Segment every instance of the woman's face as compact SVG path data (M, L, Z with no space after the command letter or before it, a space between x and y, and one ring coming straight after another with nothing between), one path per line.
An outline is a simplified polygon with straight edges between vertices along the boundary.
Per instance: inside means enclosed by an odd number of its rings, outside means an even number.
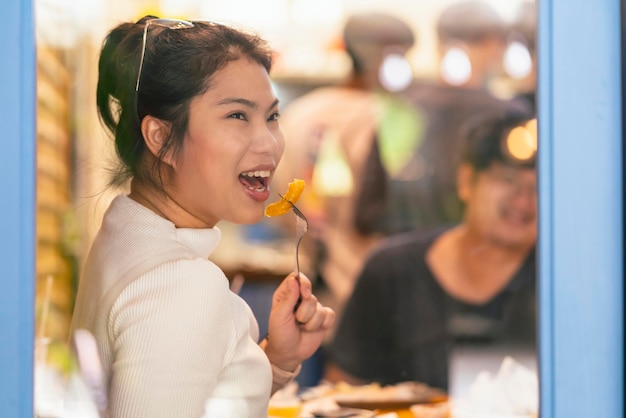
M189 114L189 126L179 158L175 162L168 192L170 198L199 222L195 224L211 227L221 220L242 224L256 223L263 217L264 203L270 195L269 184L284 149L284 139L278 123L278 101L273 91L268 74L263 66L246 58L241 58L228 64L214 75L210 88L202 95L191 100Z

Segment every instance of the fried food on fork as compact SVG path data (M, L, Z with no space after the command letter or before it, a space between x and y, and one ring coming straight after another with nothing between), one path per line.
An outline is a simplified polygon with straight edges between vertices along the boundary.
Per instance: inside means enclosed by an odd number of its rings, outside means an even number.
M269 204L265 209L265 216L272 217L282 215L288 212L301 196L305 186L304 180L299 179L295 179L289 183L287 192L281 197L279 201Z

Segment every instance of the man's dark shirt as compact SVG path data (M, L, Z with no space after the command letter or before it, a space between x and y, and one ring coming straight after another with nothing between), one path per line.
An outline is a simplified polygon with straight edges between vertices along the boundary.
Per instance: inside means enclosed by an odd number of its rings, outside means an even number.
M347 305L329 351L330 361L349 374L366 380L388 385L405 381L419 381L444 390L448 390L448 363L453 340L449 327L450 319L457 315L479 315L502 323L504 329L518 326L520 320L513 318L515 312L522 312L523 316L535 307L527 305L534 302L535 276L535 250L531 251L521 267L511 279L508 285L490 301L482 305L473 305L456 300L447 294L438 283L426 263L425 256L432 243L450 226L410 232L392 237L369 258L358 280L352 296ZM534 335L535 321L526 317L526 333ZM510 334L519 334L521 327Z

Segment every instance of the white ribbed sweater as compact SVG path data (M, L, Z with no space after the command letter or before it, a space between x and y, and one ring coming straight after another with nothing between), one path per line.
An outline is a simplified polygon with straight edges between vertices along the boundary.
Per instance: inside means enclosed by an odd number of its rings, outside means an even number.
M229 290L229 283L222 271L207 259L220 240L220 229L182 229L126 196L117 196L105 214L102 226L93 244L80 281L73 321L73 329L83 328L92 332L97 341L108 383L110 418L205 417L266 417L272 381L270 363L258 343L258 325L248 305Z

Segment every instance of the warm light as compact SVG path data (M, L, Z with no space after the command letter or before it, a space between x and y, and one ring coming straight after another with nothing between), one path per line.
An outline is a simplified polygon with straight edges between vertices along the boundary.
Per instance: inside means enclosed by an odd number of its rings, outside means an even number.
M317 196L330 196L337 197L350 195L354 187L352 174L339 143L336 135L329 135L323 140L315 167L312 178L312 186Z
M521 79L529 75L532 69L532 58L528 49L522 42L514 41L509 44L503 56L503 65L506 72L514 79Z
M536 119L533 119L524 126L519 126L511 130L507 137L505 142L506 152L514 159L520 161L527 161L533 158L537 150L537 126Z
M382 87L391 92L396 92L401 91L407 88L413 79L413 74L412 69L407 59L403 55L396 53L391 53L385 57L379 71L379 81Z
M452 46L446 52L441 63L441 75L444 81L451 85L456 86L464 84L470 79L472 72L472 68L470 60L465 50L461 47L457 46Z
M532 119L526 123L525 127L535 136L535 143L536 141L538 129L537 119L535 118L536 119Z

